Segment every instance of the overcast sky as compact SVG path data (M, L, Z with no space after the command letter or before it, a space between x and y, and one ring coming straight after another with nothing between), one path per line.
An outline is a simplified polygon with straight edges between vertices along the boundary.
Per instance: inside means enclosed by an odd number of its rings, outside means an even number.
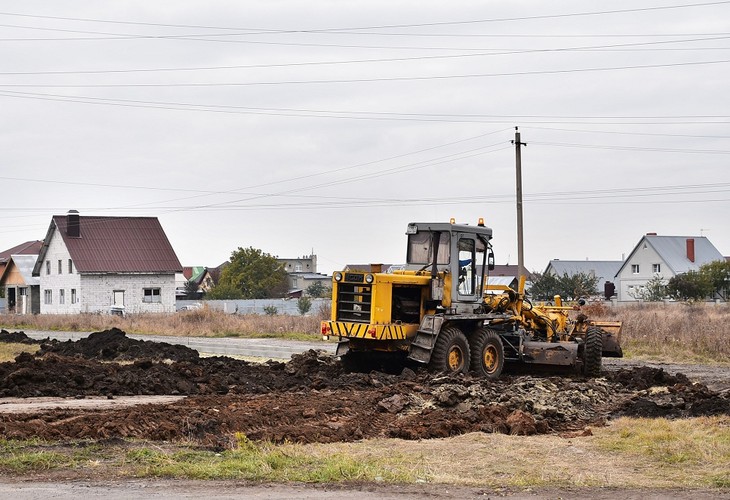
M407 222L450 220L473 224L482 216L493 229L497 264L517 264L514 126L528 145L522 152L526 268L542 272L550 259L621 260L645 233L708 237L721 253L730 256L730 1L684 3L680 0L560 1L284 1L4 1L0 0L0 182L2 186L0 249L45 236L51 217L76 208L82 215L158 216L183 265L218 266L237 248L251 246L284 258L317 253L320 272L330 273L348 263L403 263Z

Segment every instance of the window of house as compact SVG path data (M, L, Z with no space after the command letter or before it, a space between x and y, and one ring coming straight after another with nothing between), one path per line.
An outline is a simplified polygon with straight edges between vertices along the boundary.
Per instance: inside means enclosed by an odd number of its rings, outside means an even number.
M144 288L143 291L143 302L148 303L161 303L161 288Z
M62 274L62 261L60 258L58 261L58 273L59 275Z
M301 264L296 264L295 267L295 272L302 272L303 269Z
M46 274L49 275L50 275L51 271L51 267L50 262L48 259L45 264L46 264Z
M73 273L73 263L72 259L68 259L68 273L71 274Z
M631 267L632 274L639 274L640 270L640 268L638 264L632 264Z
M73 304L77 303L77 296L76 289L71 289L70 296L71 304Z
M59 304L65 304L65 291L64 289L60 289L59 292Z
M653 264L652 267L652 272L655 273L660 273L661 271L661 265L659 264Z
M52 290L44 290L44 303L47 304L52 304Z

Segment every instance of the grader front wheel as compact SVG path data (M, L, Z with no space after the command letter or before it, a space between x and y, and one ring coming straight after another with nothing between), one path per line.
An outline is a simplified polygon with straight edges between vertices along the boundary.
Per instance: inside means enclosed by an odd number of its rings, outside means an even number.
M433 350L429 367L434 372L459 373L464 373L468 372L470 364L470 353L469 344L465 335L457 327L446 327L440 333Z
M602 337L602 329L591 325L586 331L583 355L583 370L585 375L589 377L596 377L600 376L602 361L603 342Z

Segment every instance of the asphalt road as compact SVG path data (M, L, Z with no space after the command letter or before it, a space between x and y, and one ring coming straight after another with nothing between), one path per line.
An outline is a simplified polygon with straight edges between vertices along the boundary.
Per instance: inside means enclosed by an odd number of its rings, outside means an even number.
M196 350L203 355L217 355L255 357L283 360L289 360L293 354L297 354L312 349L319 349L334 353L336 344L322 341L303 342L290 340L235 338L224 337L220 338L174 336L142 335L128 334L129 337L134 339L185 345ZM62 341L79 339L87 336L92 332L67 332L24 330L25 334L32 338L41 339L48 337Z

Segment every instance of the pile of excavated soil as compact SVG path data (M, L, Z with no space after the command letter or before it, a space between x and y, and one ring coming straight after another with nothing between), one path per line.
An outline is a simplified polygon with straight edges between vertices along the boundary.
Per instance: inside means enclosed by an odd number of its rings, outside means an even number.
M5 343L14 343L31 345L35 345L43 343L44 341L48 341L48 339L42 340L37 340L29 337L23 332L9 332L3 329L4 330L0 330L0 342Z
M74 341L61 342L57 341L46 341L42 344L38 355L42 356L48 353L53 353L58 355L110 361L125 361L141 359L184 361L193 361L199 358L199 352L184 346L166 343L132 339L126 336L125 332L116 328L104 331L93 333L84 338Z
M0 414L0 435L7 438L84 439L135 438L154 440L189 440L217 447L226 447L237 432L256 440L307 442L349 441L377 437L420 439L451 436L476 431L522 434L581 431L588 426L602 425L609 418L620 415L673 417L730 414L730 396L717 394L679 374L671 375L660 369L644 367L605 373L603 378L508 376L492 381L464 376L435 376L424 371L405 370L399 375L379 373L346 373L334 357L318 350L294 356L290 362L258 364L222 357L175 360L170 356L146 352L159 344L149 342L139 350L131 349L123 332L112 330L93 334L94 340L58 343L64 351L42 349L37 355L22 353L14 362L0 363L0 397L59 396L72 397L138 395L190 395L179 402L118 409L89 410L59 409L29 414ZM150 355L120 364L106 360L127 359L136 352Z

